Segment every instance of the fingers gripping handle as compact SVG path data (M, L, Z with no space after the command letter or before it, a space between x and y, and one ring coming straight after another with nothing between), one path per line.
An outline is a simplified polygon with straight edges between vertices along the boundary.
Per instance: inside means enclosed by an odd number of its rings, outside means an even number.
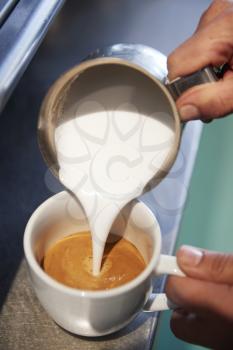
M179 267L177 263L177 260L175 256L161 255L158 263L154 271L156 275L160 275L164 274L180 276L180 277L184 277L185 275ZM152 294L147 302L144 307L144 311L147 312L164 311L162 310L175 309L176 305L170 301L167 297L165 293L160 293L156 294Z
M174 99L175 100L177 100L180 95L187 90L192 87L198 85L211 82L217 81L221 73L217 74L216 70L212 67L209 66L202 69L187 76L183 77L179 77L171 81L168 80L168 79L164 82Z

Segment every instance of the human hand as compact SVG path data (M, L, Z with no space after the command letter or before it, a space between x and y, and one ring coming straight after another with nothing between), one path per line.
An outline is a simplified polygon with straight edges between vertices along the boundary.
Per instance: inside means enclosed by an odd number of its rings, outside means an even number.
M169 299L179 307L173 312L171 320L171 328L174 334L179 338L185 341L218 350L233 349L233 254L227 254L217 253L186 246L182 246L177 253L177 258L179 266L183 270L187 277L177 277L173 276L169 277L166 286L166 292Z
M186 91L176 102L182 120L186 121L199 118L205 121L215 118L221 117L229 113L233 112L233 1L219 0L215 0L202 16L198 25L197 29L191 38L190 38L169 55L168 60L168 74L170 81L180 76L185 76L209 65L219 66L228 62L229 68L225 73L222 79L217 82L208 83L194 87Z

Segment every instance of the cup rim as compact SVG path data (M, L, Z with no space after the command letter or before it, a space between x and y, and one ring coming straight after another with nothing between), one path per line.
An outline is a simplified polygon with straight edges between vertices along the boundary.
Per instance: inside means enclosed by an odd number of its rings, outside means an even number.
M93 299L106 298L115 296L126 293L135 288L145 281L154 270L159 259L161 248L161 235L160 226L155 216L149 207L142 201L138 199L136 201L140 202L148 212L152 216L155 223L156 230L153 230L153 235L156 236L156 244L150 261L144 270L134 279L118 287L106 290L90 291L92 290L83 290L67 286L57 281L51 277L41 268L32 251L30 245L30 240L33 230L34 224L36 219L43 211L48 209L52 204L56 200L63 199L61 198L70 194L66 191L62 191L54 195L46 200L38 206L29 219L25 229L23 243L25 257L28 264L35 274L49 286L62 292L73 296L89 298Z

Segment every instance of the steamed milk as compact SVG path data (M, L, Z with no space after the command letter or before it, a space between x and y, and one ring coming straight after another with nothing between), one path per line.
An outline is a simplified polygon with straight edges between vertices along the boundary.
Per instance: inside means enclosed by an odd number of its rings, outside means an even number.
M78 199L84 208L88 218L92 235L93 263L93 274L97 275L100 270L104 248L112 223L120 211L130 200L141 195L146 184L160 169L169 152L174 139L174 133L172 125L172 118L164 113L156 113L151 116L139 114L135 107L127 104L117 110L102 110L91 101L86 101L81 108L83 112L61 124L56 130L55 140L60 168L59 176L61 181ZM91 109L89 104L94 104Z

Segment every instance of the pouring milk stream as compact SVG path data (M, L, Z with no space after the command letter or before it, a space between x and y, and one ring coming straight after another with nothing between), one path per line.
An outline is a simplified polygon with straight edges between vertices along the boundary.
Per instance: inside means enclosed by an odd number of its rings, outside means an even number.
M60 169L59 174L59 179L77 198L81 203L88 217L92 236L93 258L93 274L97 276L101 268L101 262L106 241L114 220L121 210L128 202L142 194L144 188L150 179L156 175L171 149L174 139L174 133L173 118L164 112L157 112L149 116L138 111L135 105L130 103L125 103L112 110L107 110L97 101L87 100L72 107L73 116L55 129L55 142ZM107 100L111 91L105 91Z

